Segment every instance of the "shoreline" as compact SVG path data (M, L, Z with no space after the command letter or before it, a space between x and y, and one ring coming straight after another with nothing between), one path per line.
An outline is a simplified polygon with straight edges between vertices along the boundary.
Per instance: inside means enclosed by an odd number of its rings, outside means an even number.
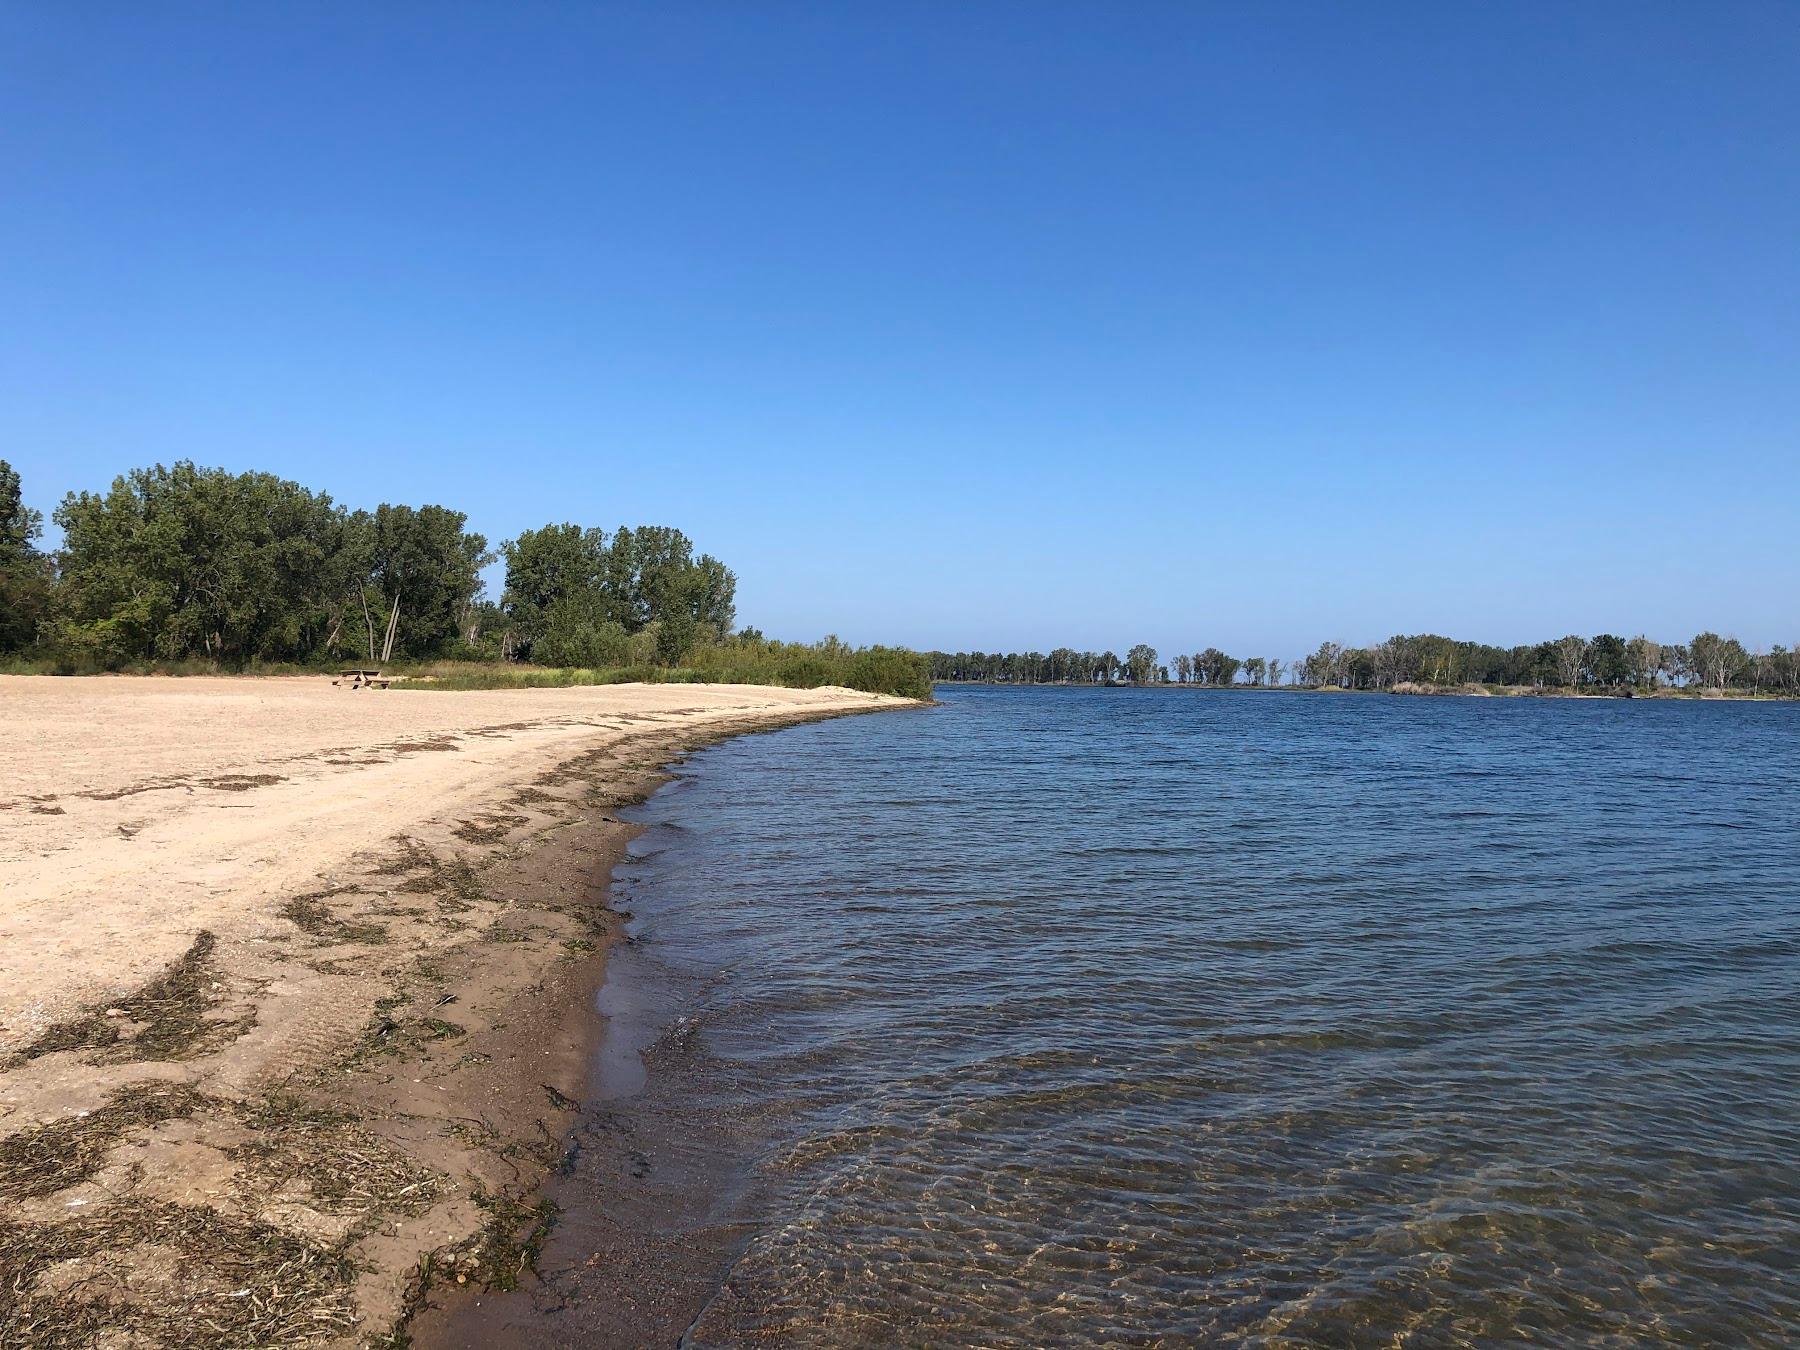
M248 932L219 925L179 936L180 953L133 987L115 977L104 999L56 1000L21 1019L15 998L0 1005L0 1256L10 1273L0 1297L0 1339L23 1346L68 1336L71 1327L204 1344L402 1344L405 1323L437 1289L510 1287L520 1279L549 1224L538 1188L559 1164L586 1093L590 1055L604 1026L592 1009L622 922L606 901L612 869L638 828L615 815L668 780L670 766L704 744L802 722L915 705L903 699L786 692L782 707L726 708L684 721L615 710L610 735L583 723L478 777L484 786L434 801L441 817L349 858L315 859L312 885L269 895ZM0 805L6 850L92 806L40 791ZM154 777L136 791L88 790L112 814L151 795L191 810L196 787ZM254 813L277 784L232 780L208 806ZM8 925L29 924L30 902L5 905Z
M680 1020L668 1026L661 1000L681 1001L664 983L669 971L621 970L621 958L631 955L633 913L617 904L615 872L633 842L650 827L642 821L607 819L603 861L590 874L608 936L599 961L584 967L592 982L568 992L568 1011L581 1032L582 1045L553 1164L541 1167L525 1187L534 1223L527 1260L511 1280L434 1283L410 1304L398 1325L409 1350L488 1350L493 1347L674 1344L716 1292L735 1250L733 1222L719 1226L710 1211L721 1188L740 1180L741 1138L695 1097L700 1082ZM689 742L634 777L630 794L613 809L642 806L677 778L677 770L691 755L729 741L872 710L853 710L777 722ZM645 1192L653 1163L674 1142L683 1161L679 1181ZM612 1105L621 1070L634 1081L621 1108ZM603 1058L603 1051L623 1033L623 1055ZM661 1131L644 1132L644 1115L661 1116ZM674 1243L660 1230L673 1219L682 1234Z
M615 930L597 986L582 1003L591 1010L585 1091L564 1135L560 1163L543 1175L535 1198L551 1221L524 1277L512 1285L442 1286L412 1311L405 1324L410 1350L556 1350L569 1345L675 1345L720 1291L748 1235L744 1198L755 1192L751 1161L762 1141L743 1108L747 1085L725 1076L693 1034L696 1003L703 1000L710 976L664 962L654 947L640 947L632 929L638 917L620 890L617 870L633 841L655 826L641 817L624 823L602 895ZM639 806L679 779L684 755L653 775Z

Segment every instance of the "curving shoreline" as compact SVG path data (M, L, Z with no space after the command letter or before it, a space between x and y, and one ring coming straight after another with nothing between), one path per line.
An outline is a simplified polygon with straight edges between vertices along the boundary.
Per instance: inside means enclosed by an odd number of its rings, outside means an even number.
M0 917L0 1252L18 1283L0 1294L0 1340L27 1346L79 1326L223 1344L380 1343L435 1287L507 1287L525 1266L545 1218L536 1199L582 1096L597 1020L590 1010L618 924L605 902L608 875L634 829L613 812L655 789L671 759L718 739L808 720L910 704L860 693L711 686L649 686L494 693L353 695L297 680L13 680L0 682L0 727L24 748L0 816L8 878Z

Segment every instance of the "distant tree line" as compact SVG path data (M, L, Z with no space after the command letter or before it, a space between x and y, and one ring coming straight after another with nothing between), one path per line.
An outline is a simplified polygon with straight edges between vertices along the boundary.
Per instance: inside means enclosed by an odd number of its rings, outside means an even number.
M1213 647L1192 655L1176 655L1169 664L1161 664L1157 651L1146 644L1137 644L1122 657L1111 651L1098 652L1059 648L1049 653L928 652L935 680L999 683L1145 684L1162 683L1233 685L1242 672L1245 683L1279 684L1287 668L1283 661L1273 658L1236 659Z
M1432 635L1396 636L1374 646L1358 648L1327 642L1299 663L1298 678L1311 685L1359 689L1391 689L1408 685L1443 688L1467 685L1569 689L1606 692L1645 691L1671 686L1719 690L1743 689L1755 692L1800 693L1800 653L1778 645L1765 652L1751 652L1736 639L1705 631L1685 643L1663 643L1643 635L1626 638L1613 634L1569 635L1555 640L1506 648Z
M683 665L687 676L801 685L834 682L891 692L929 693L923 657L900 649L771 642L755 632L734 633L736 576L720 560L696 550L681 530L660 526L622 527L611 533L572 524L548 524L491 548L462 512L443 505L378 505L373 511L347 509L328 495L264 472L233 473L183 462L130 471L101 493L71 492L52 515L65 537L54 553L41 548L43 517L23 504L19 474L0 460L0 657L30 654L67 669L110 669L196 661L235 669L255 664L454 659L624 670L646 677ZM506 584L498 603L485 600L480 572L498 556L506 560Z
M1507 648L1431 635L1396 636L1372 647L1350 647L1326 641L1311 655L1289 661L1267 657L1234 658L1213 647L1162 662L1154 648L1139 643L1123 655L1059 648L1049 653L929 652L934 680L1005 683L1125 683L1268 687L1284 684L1366 690L1460 687L1466 685L1610 692L1643 691L1672 686L1800 695L1800 650L1776 646L1765 652L1750 652L1736 639L1704 631L1685 643L1662 643L1644 636L1567 636L1556 640Z

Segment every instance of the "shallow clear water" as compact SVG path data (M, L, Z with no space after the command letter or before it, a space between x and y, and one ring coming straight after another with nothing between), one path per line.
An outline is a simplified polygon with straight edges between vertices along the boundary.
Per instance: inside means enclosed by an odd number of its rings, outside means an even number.
M1800 706L1399 698L1112 690L947 688L938 709L845 719L732 742L699 755L639 815L650 825L619 877L642 953L691 978L684 1014L722 1092L745 1098L752 1139L747 1233L727 1281L688 1334L692 1344L1051 1344L1471 1340L1787 1342L1800 1325Z

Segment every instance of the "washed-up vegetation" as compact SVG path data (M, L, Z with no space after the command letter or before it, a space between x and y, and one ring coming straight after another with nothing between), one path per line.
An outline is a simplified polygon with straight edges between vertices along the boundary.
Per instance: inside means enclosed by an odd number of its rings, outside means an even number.
M220 1015L215 1006L222 1000L220 983L213 978L214 933L202 931L185 954L136 991L120 997L113 1007L89 1009L72 1019L54 1024L16 1057L22 1062L65 1050L92 1051L108 1062L189 1059L236 1037L250 1026L247 1016Z
M107 671L300 673L351 663L378 664L391 675L432 674L438 687L464 689L646 681L742 682L807 688L834 683L872 692L928 697L929 673L923 656L896 648L778 642L736 627L735 573L675 528L548 524L491 548L461 511L435 504L350 510L323 494L267 473L231 473L186 462L131 471L102 493L70 493L53 514L64 544L52 553L40 549L42 515L24 506L18 474L0 460L0 670L73 674ZM498 558L505 560L505 587L497 602L486 598L480 571Z

